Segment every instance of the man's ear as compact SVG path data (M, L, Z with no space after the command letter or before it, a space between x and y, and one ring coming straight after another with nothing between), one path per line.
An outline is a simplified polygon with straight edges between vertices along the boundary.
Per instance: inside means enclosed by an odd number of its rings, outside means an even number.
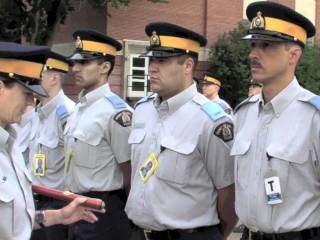
M297 65L302 55L302 51L301 47L294 45L288 50L290 51L289 62L290 65Z
M108 73L111 68L111 63L107 61L104 62L99 65L100 67L100 73L103 74L108 74Z
M2 94L5 89L5 85L3 81L1 79L0 82L0 94Z
M185 74L192 74L194 65L194 60L190 57L188 57L185 61L184 65L185 67Z

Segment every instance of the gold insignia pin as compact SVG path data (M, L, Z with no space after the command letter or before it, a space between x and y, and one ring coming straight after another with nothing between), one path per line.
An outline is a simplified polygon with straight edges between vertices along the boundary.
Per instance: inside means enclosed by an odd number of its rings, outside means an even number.
M77 36L75 44L75 47L78 49L82 49L83 47L83 46L80 36Z
M152 35L150 38L150 46L160 46L160 39L155 30L154 32L153 30Z
M260 11L258 11L257 14L257 16L253 18L251 24L250 29L265 29L265 20Z

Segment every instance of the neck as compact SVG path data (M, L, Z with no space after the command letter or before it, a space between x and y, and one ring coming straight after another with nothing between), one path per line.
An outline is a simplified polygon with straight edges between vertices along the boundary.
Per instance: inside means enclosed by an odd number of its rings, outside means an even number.
M294 78L294 74L289 74L285 76L284 77L274 78L268 83L264 83L262 90L262 92L265 103L267 103L269 102L276 96L291 83Z
M48 97L40 97L40 102L41 100L42 105L46 105L49 102L56 96L57 96L59 92L62 89L60 88L53 88L49 91L48 92Z
M85 95L102 86L108 83L108 78L104 76L101 76L96 83L89 86L84 89L84 95Z
M213 100L217 98L218 97L218 93L214 93L209 96L207 97L211 100Z

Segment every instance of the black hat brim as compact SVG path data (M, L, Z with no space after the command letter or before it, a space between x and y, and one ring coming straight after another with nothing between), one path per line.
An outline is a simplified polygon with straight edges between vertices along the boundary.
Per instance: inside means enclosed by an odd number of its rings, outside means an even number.
M150 50L146 51L147 52L141 54L140 57L144 57L157 58L164 58L175 57L184 55L184 53L178 52L168 52L156 50Z
M22 81L15 79L15 81L16 81L21 85L33 93L34 93L42 97L48 97L48 94L44 88L40 85L39 84L29 85Z

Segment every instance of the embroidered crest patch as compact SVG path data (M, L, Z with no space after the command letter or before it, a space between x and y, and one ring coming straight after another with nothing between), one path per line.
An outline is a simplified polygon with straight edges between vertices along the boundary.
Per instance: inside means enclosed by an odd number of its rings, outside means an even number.
M226 122L217 126L214 132L214 135L221 139L225 142L227 142L233 140L234 135L233 128L233 124L228 122Z
M124 110L119 112L114 116L114 120L122 126L125 127L131 126L132 116L132 112L131 112L127 110Z

